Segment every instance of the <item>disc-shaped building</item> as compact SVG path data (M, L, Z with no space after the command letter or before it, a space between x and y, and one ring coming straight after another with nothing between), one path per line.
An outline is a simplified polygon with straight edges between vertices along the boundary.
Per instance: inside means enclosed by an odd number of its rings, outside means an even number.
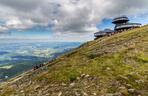
M105 36L109 35L107 36L109 36L116 33L124 31L130 30L134 28L138 28L142 26L141 25L140 23L132 23L128 22L130 21L128 17L126 16L122 16L120 17L114 18L112 22L112 23L116 25L115 26L114 30L108 29L106 29L102 31L100 31L94 34L95 37L97 38Z
M139 23L129 23L130 20L129 19L127 16L123 16L113 19L113 22L111 23L115 24L115 26L114 30L117 31L125 31L131 29L140 27L142 25Z

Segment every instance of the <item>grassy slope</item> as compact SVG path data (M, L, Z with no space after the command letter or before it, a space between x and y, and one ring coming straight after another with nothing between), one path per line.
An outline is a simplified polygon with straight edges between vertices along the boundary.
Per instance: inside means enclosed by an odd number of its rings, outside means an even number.
M126 32L117 34L113 36L109 37L104 37L94 41L89 42L76 49L71 52L64 55L54 60L42 69L35 72L30 71L10 80L2 85L0 88L0 96L17 95L15 94L21 95L25 94L27 95L32 94L31 96L41 95L61 96L61 94L64 96L70 96L81 95L79 96L87 95L89 96L94 95L101 96L110 93L114 94L115 93L121 94L124 96L137 96L139 93L143 96L148 96L148 91L147 93L148 87L148 26L144 26L144 27ZM136 90L133 92L127 91L131 89Z

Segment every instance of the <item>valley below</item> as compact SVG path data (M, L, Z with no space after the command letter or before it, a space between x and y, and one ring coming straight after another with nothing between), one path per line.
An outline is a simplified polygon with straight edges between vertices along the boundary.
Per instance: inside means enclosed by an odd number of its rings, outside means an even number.
M15 76L21 73L33 68L33 66L34 66L45 63L59 56L64 53L69 51L74 48L78 47L81 43L77 42L57 42L39 41L23 41L19 42L15 41L10 41L8 42L1 42L0 45L0 81L3 81Z

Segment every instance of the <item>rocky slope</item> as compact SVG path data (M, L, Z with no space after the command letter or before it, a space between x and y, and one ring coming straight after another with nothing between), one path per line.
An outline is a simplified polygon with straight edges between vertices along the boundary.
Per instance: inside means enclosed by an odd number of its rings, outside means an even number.
M89 42L70 52L50 62L43 67L35 71L31 70L12 79L11 79L4 83L0 84L0 96L148 96L148 38L148 26L144 26L144 27L136 29L126 32L120 33L110 37L104 37L94 41Z

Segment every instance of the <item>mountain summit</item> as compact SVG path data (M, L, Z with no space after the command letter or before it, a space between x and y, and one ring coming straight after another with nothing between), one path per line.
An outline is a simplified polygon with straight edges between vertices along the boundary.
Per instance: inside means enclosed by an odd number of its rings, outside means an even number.
M31 70L16 77L11 79L6 82L0 84L0 96L148 96L148 38L148 26L143 26L143 27L120 33L114 35L109 37L103 37L93 41L86 43L82 45L78 48L50 62L43 67L34 71L35 70Z

